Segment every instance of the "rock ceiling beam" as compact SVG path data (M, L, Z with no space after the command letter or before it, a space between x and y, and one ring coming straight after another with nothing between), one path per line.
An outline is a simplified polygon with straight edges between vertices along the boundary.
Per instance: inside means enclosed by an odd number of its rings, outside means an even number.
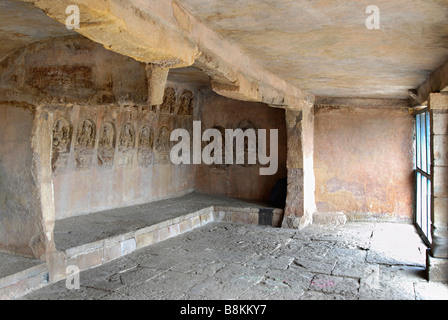
M410 99L388 99L380 98L382 99L366 98L352 98L330 97L321 97L319 96L315 98L315 105L324 106L329 106L352 107L365 107L372 108L370 107L385 108L408 108L410 105Z
M438 68L430 75L428 79L419 86L417 90L417 94L419 101L426 102L428 99L431 93L443 92L447 91L448 83L448 60Z
M64 24L69 16L65 9L70 5L78 6L80 14L80 28L75 30L93 41L103 44L105 48L151 65L157 65L161 68L179 68L193 65L201 69L210 76L213 91L227 97L247 101L263 102L275 107L299 110L304 106L314 103L314 96L295 87L257 64L237 47L224 39L197 19L174 0L108 0L100 1L78 0L20 0L32 3L51 17ZM159 100L156 93L154 93L155 102Z

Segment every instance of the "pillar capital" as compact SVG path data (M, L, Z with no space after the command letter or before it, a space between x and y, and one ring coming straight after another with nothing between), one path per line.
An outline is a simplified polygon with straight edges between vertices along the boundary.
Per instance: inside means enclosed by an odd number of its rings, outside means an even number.
M438 110L448 110L448 94L446 93L431 93L429 96L429 109L433 111Z

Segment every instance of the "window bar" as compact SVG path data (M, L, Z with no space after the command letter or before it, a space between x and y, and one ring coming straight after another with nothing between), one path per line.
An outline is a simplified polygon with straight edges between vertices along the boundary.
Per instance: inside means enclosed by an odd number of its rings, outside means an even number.
M431 172L431 167L430 169L431 164L430 139L430 117L428 112L427 111L426 122L426 126L427 130L426 135L426 140L427 158L427 173L430 174Z
M426 130L426 113L423 113L419 116L421 116L420 121L421 135L420 133L421 153L421 166L420 168L426 172L428 172L427 168L427 164L426 159L427 161L426 142L426 137L427 139Z
M427 237L429 242L431 243L432 242L431 237L431 184L432 184L431 180L428 179L428 197L427 202L428 200L428 205L426 217L426 237Z
M416 166L417 168L421 168L421 149L420 132L421 134L420 125L420 114L417 114L416 117L416 144L417 148L416 153Z

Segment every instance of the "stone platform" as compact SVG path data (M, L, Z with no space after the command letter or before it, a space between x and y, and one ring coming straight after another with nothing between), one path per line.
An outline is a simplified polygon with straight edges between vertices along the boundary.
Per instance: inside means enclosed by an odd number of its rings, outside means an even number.
M68 276L66 272L68 266L76 266L81 271L100 266L106 263L129 254L138 249L163 241L214 221L222 221L272 226L280 226L283 213L283 209L278 209L261 203L221 196L208 195L196 193L191 193L181 197L158 201L150 203L89 214L56 221L54 229L54 236L56 251L48 263L36 260L0 253L0 299L14 299L54 282L64 279Z
M58 253L55 257L52 278L53 282L63 279L67 276L66 271L67 266L75 266L82 270L93 268L128 254L136 250L181 234L213 221L239 222L259 225L280 226L283 210L274 208L261 203L220 196L191 193L184 196L141 205L110 210L56 221L54 231L55 243Z
M32 291L43 287L47 285L49 281L49 274L47 269L47 265L45 262L37 260L4 253L0 253L0 298L1 300L17 298Z

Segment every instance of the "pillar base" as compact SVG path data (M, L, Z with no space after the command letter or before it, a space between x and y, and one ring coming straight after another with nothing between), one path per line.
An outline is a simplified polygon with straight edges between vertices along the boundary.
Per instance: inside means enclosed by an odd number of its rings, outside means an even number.
M431 282L437 282L444 281L442 282L448 281L448 259L444 258L436 258L432 256L431 257L430 251L428 248L427 253L427 270L426 268L427 276L427 280Z
M345 225L347 221L347 218L345 214L341 212L315 212L313 215L313 224L321 225L330 227L334 226Z

